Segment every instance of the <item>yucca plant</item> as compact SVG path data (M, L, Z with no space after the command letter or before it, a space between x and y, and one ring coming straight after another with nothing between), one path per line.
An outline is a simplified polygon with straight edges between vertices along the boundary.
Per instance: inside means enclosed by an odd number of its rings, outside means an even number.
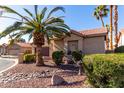
M5 12L17 15L18 16L22 19L21 20L17 18L5 16L3 14L1 17L9 18L17 20L16 21L16 22L7 28L0 34L0 38L4 37L8 35L12 35L10 36L14 38L14 40L21 38L24 35L29 35L29 41L32 37L33 39L33 43L36 47L36 65L39 66L44 65L44 61L43 61L41 49L42 49L42 45L44 45L45 40L43 39L47 38L48 43L49 42L51 38L58 37L60 38L61 37L65 35L70 35L69 31L70 29L64 22L63 18L62 16L56 17L52 16L53 13L58 11L60 10L64 12L65 12L65 10L64 8L59 6L54 8L47 14L46 13L48 9L45 7L39 12L38 6L36 4L34 7L34 13L32 13L27 9L23 8L24 10L29 16L27 16L23 15L9 7L5 6L0 6L0 9L3 9L4 11ZM10 34L13 33L15 34Z

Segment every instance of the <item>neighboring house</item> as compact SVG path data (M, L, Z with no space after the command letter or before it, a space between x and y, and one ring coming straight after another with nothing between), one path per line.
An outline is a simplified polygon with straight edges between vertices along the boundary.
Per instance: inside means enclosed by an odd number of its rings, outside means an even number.
M122 45L124 46L124 29L122 29L120 30L121 34L120 41L119 42L119 46L123 46Z
M4 43L5 44L0 45L0 54L2 55L6 55L8 52L8 45Z
M28 52L32 52L32 48L31 44L27 43L15 43L12 45L8 46L8 55L19 55L19 53L24 53L28 51Z
M105 53L105 40L107 33L107 29L105 28L99 28L95 29L87 30L79 31L71 30L71 37L67 37L59 38L60 39L56 38L52 40L51 39L51 43L49 47L49 53L51 56L53 51L61 50L66 52L67 54L67 51L73 51L77 50L81 51L80 50L86 54L101 53Z

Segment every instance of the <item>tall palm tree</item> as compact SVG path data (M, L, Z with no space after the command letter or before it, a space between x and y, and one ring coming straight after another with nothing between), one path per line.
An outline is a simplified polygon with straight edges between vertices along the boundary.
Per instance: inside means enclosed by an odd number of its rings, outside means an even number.
M64 23L64 19L63 21L62 16L56 17L52 16L53 13L58 11L59 10L65 12L64 8L59 6L54 8L46 15L47 9L47 7L44 7L39 13L39 9L37 5L35 5L34 8L34 13L32 13L27 9L23 8L24 10L29 16L27 16L23 15L11 8L6 6L0 6L0 9L3 9L5 12L17 15L18 16L22 19L21 20L17 18L13 17L4 16L4 15L0 17L2 17L14 19L16 20L16 22L7 28L0 34L0 38L4 37L14 32L13 36L12 34L11 36L15 39L21 38L24 35L29 35L29 41L32 37L33 39L33 43L36 47L36 66L39 66L44 65L44 61L43 61L41 49L42 49L42 45L44 45L45 41L44 39L47 38L48 42L49 42L51 38L58 37L60 38L61 37L64 35L70 35L69 30L71 29Z
M113 16L113 5L110 5L110 49L113 50L113 20L112 22Z
M103 16L104 17L106 17L108 14L109 10L106 5L99 5L99 6L95 8L95 10L93 14L96 18L97 20L101 20L103 28L104 26Z
M118 45L117 41L118 35L118 10L117 12L118 6L116 5L114 5L114 24L115 36L115 49Z
M95 10L93 14L96 18L97 20L101 20L102 24L102 27L106 26L105 25L103 19L103 17L107 17L108 15L109 10L106 5L99 5L99 6L95 8ZM107 31L106 40L106 48L108 51L109 47L109 35L108 37L109 32L108 28L109 28L107 24L106 27L106 28L108 32Z
M114 24L115 36L115 48L119 47L118 46L119 39L120 35L118 35L118 6L116 5L114 5Z

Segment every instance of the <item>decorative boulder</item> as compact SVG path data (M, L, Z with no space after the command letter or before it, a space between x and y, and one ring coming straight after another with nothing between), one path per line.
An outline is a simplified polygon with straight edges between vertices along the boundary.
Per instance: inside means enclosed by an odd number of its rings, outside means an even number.
M60 85L66 82L63 78L57 75L53 75L51 79L51 84L54 85Z

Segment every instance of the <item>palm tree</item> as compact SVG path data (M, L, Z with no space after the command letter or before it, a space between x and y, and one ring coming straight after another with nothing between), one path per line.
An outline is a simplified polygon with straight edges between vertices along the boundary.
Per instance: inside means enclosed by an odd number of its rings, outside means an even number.
M112 22L113 16L113 5L110 5L110 49L113 50L113 20Z
M97 20L101 20L103 28L105 25L104 24L103 17L107 17L109 10L106 5L99 5L99 6L95 8L95 10L93 14L96 18ZM109 38L108 33L109 35L108 25L106 25L106 28L108 32L107 31L106 40L106 48L108 51L109 45Z
M93 14L96 18L97 20L101 20L103 28L104 26L104 24L103 17L107 17L109 10L106 5L99 5L99 6L95 8L95 10Z
M119 47L118 46L118 39L119 41L118 37L119 39L118 32L118 6L116 5L114 5L114 24L115 36L115 48Z
M14 32L14 34L10 35L16 39L17 39L23 36L24 35L29 35L29 41L32 37L33 39L33 43L36 47L36 66L39 66L44 65L44 61L43 61L41 49L42 49L42 44L43 46L45 42L44 38L45 39L46 37L49 44L51 38L58 37L60 38L61 37L65 35L70 35L69 31L70 29L64 22L63 18L62 16L56 17L52 16L53 13L58 11L59 10L65 12L65 10L64 8L59 6L54 8L49 12L48 11L48 15L46 15L47 9L47 7L44 7L39 13L39 9L37 5L35 5L34 8L34 14L32 13L27 9L23 8L24 10L29 16L27 16L23 15L9 7L5 6L0 6L0 9L3 9L5 12L14 14L18 16L24 20L17 19L19 18L4 16L4 15L0 17L2 17L14 19L16 20L16 22L7 28L0 34L0 38L4 37Z

